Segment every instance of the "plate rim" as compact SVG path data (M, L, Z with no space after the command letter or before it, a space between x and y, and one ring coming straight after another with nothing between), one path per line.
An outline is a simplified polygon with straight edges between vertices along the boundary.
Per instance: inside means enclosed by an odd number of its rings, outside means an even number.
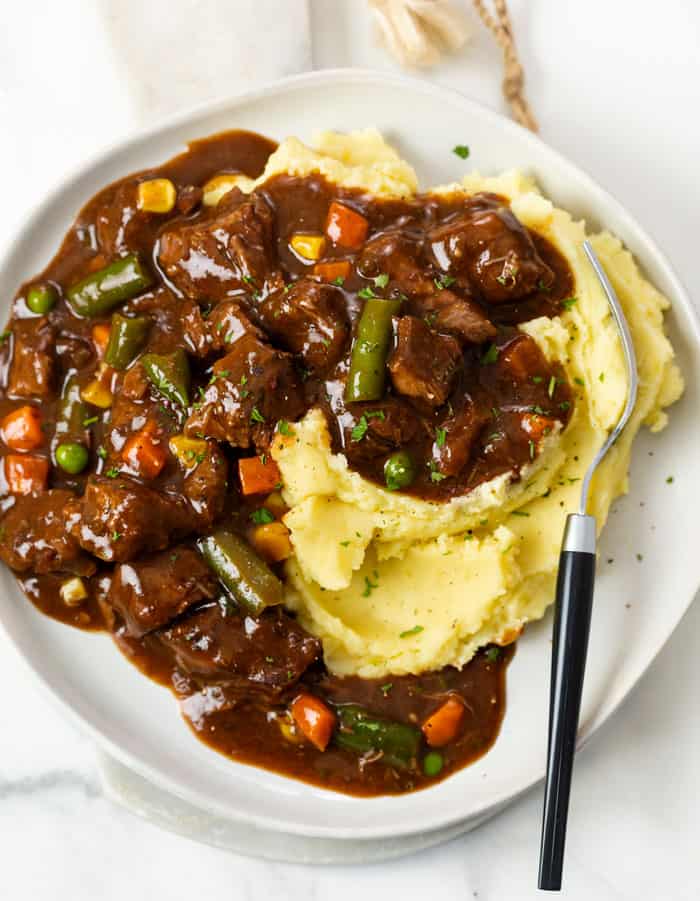
M133 147L164 131L184 125L193 118L210 115L258 100L307 87L344 83L382 83L424 93L450 102L485 120L493 122L555 158L558 165L575 173L597 205L601 201L611 209L644 248L644 253L664 275L670 285L673 310L686 321L688 342L700 358L700 319L684 285L658 243L613 194L601 185L585 170L536 135L499 113L453 89L422 79L366 68L321 69L276 79L248 91L225 94L170 115L143 129L137 129L111 142L61 175L40 201L26 212L0 256L0 272L5 268L45 212L59 200L61 195L84 175L117 153L128 154ZM388 830L386 826L319 827L300 822L281 821L269 816L238 809L233 817L230 808L178 782L115 742L74 707L40 670L24 647L20 636L14 637L0 613L0 627L18 656L46 697L84 734L135 772L179 798L202 809L236 821L279 832L322 838L375 839L388 836L409 835L468 821L510 804L543 781L544 759L541 774L530 777L515 790L505 790L466 813L424 818L419 825L408 823ZM604 714L597 713L579 734L578 747L583 747L615 714L652 665L675 631L700 589L700 570L692 594L665 630L665 636L627 679L624 687ZM362 804L366 798L348 798L348 802ZM391 804L392 796L381 796L380 801ZM415 794L421 796L430 788Z

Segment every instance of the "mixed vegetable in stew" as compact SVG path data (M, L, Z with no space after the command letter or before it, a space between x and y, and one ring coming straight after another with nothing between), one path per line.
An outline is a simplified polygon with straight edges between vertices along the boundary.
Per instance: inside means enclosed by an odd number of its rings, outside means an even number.
M504 198L489 194L382 200L311 177L279 175L246 194L275 145L259 135L231 131L196 143L174 160L106 187L84 207L47 270L19 290L0 348L1 558L16 573L27 596L44 612L76 627L109 630L128 659L177 693L186 719L205 742L233 757L349 793L368 795L410 790L432 783L484 753L496 736L502 715L509 648L486 647L465 668L376 680L336 677L324 668L321 645L284 608L283 563L292 553L278 469L270 454L270 442L314 406L324 410L335 449L363 476L388 489L442 502L506 471L517 474L537 456L546 437L571 415L572 393L563 374L516 325L539 315L554 316L572 302L572 276L564 260L543 237L522 227Z

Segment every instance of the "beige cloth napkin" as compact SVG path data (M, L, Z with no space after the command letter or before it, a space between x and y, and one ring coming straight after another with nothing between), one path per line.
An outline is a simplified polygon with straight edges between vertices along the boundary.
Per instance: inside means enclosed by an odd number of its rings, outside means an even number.
M216 97L239 92L284 75L312 69L311 36L308 0L99 0L107 31L135 104L138 118L144 122Z

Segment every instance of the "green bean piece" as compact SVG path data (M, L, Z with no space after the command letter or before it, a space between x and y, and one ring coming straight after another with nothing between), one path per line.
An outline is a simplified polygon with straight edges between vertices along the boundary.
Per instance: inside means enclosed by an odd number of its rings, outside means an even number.
M410 454L405 451L397 451L386 460L384 467L384 474L386 486L390 490L396 490L405 488L411 485L415 478L416 470L414 462Z
M282 583L267 565L257 554L250 545L237 535L226 530L220 530L211 535L200 539L197 543L198 549L227 592L238 603L248 612L258 616L267 607L282 604L284 595Z
M31 287L27 293L26 304L30 311L36 314L44 315L51 311L58 300L58 295L53 285L49 284L39 284Z
M150 320L142 317L127 318L116 312L112 317L109 338L104 359L106 364L118 370L125 370L140 351L145 343L150 326Z
M399 312L401 300L396 299L368 298L358 324L357 333L352 349L350 366L345 391L345 401L372 401L380 399L383 395L386 373L386 364L392 333L392 317Z
M444 761L442 755L438 752L432 751L427 753L423 759L423 770L425 775L429 777L435 777L440 774L444 765Z
M56 449L55 455L57 464L65 471L70 474L76 475L83 471L87 464L88 460L88 454L87 450L82 444L70 442L61 444Z
M382 753L382 758L385 763L403 769L413 769L421 742L421 732L413 727L374 716L359 706L353 705L337 707L338 727L334 736L336 744L341 748L361 754L374 751Z
M132 254L118 259L88 276L67 290L67 301L76 315L89 318L105 315L118 305L145 291L153 284L154 280L149 271L145 268L136 254Z
M67 439L81 443L86 443L86 421L90 415L87 407L80 395L81 386L77 378L73 375L66 380L61 396L58 407L55 433L56 439Z
M188 360L184 351L180 348L170 354L163 355L150 353L143 356L141 362L150 381L159 392L169 400L186 408L189 404L190 369Z

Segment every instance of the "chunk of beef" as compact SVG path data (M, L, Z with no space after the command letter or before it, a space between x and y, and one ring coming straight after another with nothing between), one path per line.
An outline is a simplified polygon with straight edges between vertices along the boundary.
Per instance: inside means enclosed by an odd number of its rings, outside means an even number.
M53 345L54 337L54 330L46 317L15 320L12 326L13 341L12 356L7 389L10 396L20 398L47 398L52 388L54 369Z
M207 437L219 441L227 441L234 446L246 448L253 444L261 451L267 447L277 421L282 418L292 420L298 418L304 410L302 392L289 355L275 350L251 335L245 335L235 343L230 353L216 362L213 368L213 377L186 423L186 432L190 435Z
M242 337L247 334L262 338L263 334L252 322L239 301L229 300L218 303L205 319L198 304L187 300L182 306L183 335L189 352L204 358L211 353L227 350Z
M274 694L290 687L321 654L320 643L306 632L298 623L278 608L270 608L258 618L233 613L226 616L218 604L213 604L196 612L171 628L160 633L163 644L173 652L179 666L187 673L225 683L243 681L248 685Z
M342 292L332 285L319 283L309 278L302 278L286 290L278 291L270 295L260 304L259 315L266 330L290 351L301 356L309 369L318 374L324 373L337 363L341 356L349 333L346 310Z
M272 247L274 232L274 213L261 194L253 194L248 198L235 188L219 206L213 218L189 225L182 225L164 232L160 237L159 260L170 280L186 296L195 300L219 300L238 292L247 285L261 290L272 273L273 267Z
M409 295L430 293L433 289L433 276L428 266L419 262L422 250L420 242L400 232L389 232L373 238L365 244L358 262L358 271L367 278L374 278L384 273L388 275L396 287L405 294Z
M123 182L109 193L104 204L97 213L95 227L98 245L106 257L113 257L140 250L148 245L155 230L157 217L138 209L137 194L138 189L136 181Z
M68 531L83 548L104 561L124 562L144 553L162 550L174 539L182 537L192 530L191 514L185 501L177 496L160 493L128 477L119 475L116 479L94 475L89 479L83 497L67 505L65 512Z
M221 515L223 511L227 486L228 466L225 456L214 442L208 442L208 447L203 459L199 462L195 462L194 468L185 477L183 485L183 492L197 516L199 529L208 527Z
M110 417L105 433L105 446L108 455L105 461L106 468L122 465L121 453L128 438L141 429L150 421L155 421L157 416L158 400L150 394L150 384L140 363L136 362L125 374L119 391L115 391L114 402L110 412Z
M196 551L187 547L175 547L149 557L116 566L106 600L120 615L125 623L128 634L138 637L163 626L186 611L194 603L215 597L219 591L218 583L211 571Z
M19 496L1 521L2 537L0 541L0 559L16 572L34 571L39 574L57 571L71 572L80 575L91 575L96 568L94 562L84 554L78 542L66 529L65 507L76 498L70 491L55 489L32 496Z
M529 234L509 208L495 198L478 194L464 210L431 231L429 236L433 254L439 266L447 272L466 271L483 297L490 303L500 303L514 301L534 292L540 286L550 287L554 280L554 274L540 257Z
M462 471L469 461L472 449L482 429L489 420L489 415L485 410L478 407L466 394L462 406L453 416L441 423L440 428L444 430L444 440L440 445L436 442L433 446L433 457L440 472L446 476L456 476Z
M360 461L371 461L409 442L416 436L421 427L421 422L409 404L397 398L387 398L372 404L363 404L353 403L340 419L344 426L343 441L346 455L351 462Z
M439 331L453 334L466 343L481 343L497 335L497 330L480 305L470 297L460 296L449 290L443 289L434 294L421 298L420 304L424 317Z
M434 407L442 405L447 398L454 378L462 361L462 351L458 341L452 336L436 334L421 320L412 316L404 316L399 320L397 332L397 344L389 359L388 366L394 387L399 393Z

